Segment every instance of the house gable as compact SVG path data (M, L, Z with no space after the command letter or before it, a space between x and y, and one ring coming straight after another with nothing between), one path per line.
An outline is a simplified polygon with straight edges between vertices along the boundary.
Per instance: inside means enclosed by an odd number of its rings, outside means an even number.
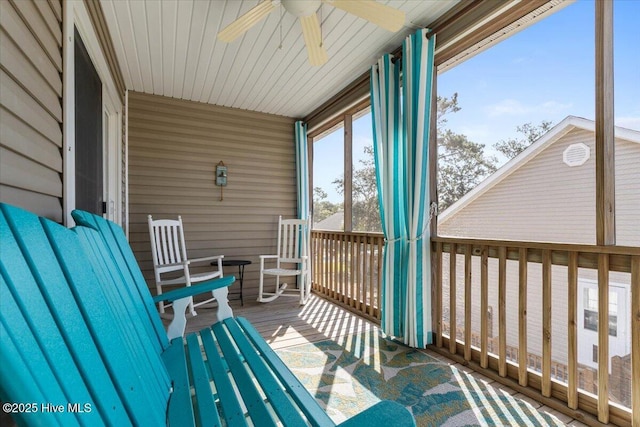
M444 212L439 221L438 234L444 235L511 240L523 240L595 244L595 142L593 121L569 116L540 139ZM619 244L630 245L640 245L639 232L634 224L640 223L638 185L640 174L635 166L640 160L640 146L637 132L621 129L616 140L616 162L617 216ZM582 165L571 167L564 162L563 154L570 145L584 143L590 150L589 158Z

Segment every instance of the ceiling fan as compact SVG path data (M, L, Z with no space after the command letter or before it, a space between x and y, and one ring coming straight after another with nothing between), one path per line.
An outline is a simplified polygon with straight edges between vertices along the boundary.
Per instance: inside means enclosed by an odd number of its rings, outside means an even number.
M405 22L405 12L382 4L374 0L264 0L218 33L218 39L227 42L231 42L255 25L281 4L286 11L299 18L310 62L314 66L319 66L325 63L328 59L327 53L323 45L320 25L316 13L323 2L369 21L389 31L395 32L401 29Z

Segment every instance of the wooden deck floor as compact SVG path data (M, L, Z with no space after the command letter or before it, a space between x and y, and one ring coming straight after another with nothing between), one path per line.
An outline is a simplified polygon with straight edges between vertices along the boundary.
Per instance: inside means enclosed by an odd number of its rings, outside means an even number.
M247 318L260 333L273 349L277 349L330 339L339 342L347 335L366 331L377 330L378 326L346 310L319 296L312 294L308 303L303 306L298 305L298 299L283 297L266 305L246 299L243 307L238 300L229 302L235 315ZM469 369L439 354L429 350L423 350L428 354L472 374L477 379L505 391L530 403L540 411L552 414L567 425L576 426L586 426L584 424L541 404L532 399ZM199 330L209 326L215 322L215 310L198 308L198 316L188 320L187 332Z

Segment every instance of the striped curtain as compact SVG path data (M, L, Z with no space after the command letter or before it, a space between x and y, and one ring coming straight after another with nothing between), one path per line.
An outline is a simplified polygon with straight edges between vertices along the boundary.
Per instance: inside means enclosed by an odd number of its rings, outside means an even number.
M399 63L394 65L386 54L371 71L371 91L374 143L381 216L386 240L382 284L382 326L385 333L396 337L412 347L424 347L431 343L431 279L429 222L430 216L428 162L428 149L430 134L430 126L435 37L426 38L427 30L423 29L408 37L403 44L403 60L402 81L400 77Z
M407 239L404 212L405 181L404 162L405 155L404 140L401 117L401 89L400 66L394 63L391 56L388 54L383 56L371 70L371 102L374 142L373 146L382 226L385 239L382 285L382 294L380 300L382 315L382 327L386 334L400 337L404 335L404 319L403 312L397 308L398 301L406 300L406 263Z
M307 133L307 125L301 121L296 121L295 126L296 165L297 187L297 210L299 219L307 219L310 211L309 196L309 173L308 156Z

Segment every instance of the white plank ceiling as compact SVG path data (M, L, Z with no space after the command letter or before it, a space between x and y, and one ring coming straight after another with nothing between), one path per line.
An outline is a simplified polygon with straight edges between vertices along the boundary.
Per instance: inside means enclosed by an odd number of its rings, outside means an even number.
M363 73L383 54L400 46L403 39L417 28L427 26L460 0L393 0L380 2L407 12L405 27L397 33L392 33L324 3L320 10L323 40L330 60L320 68L309 65L300 25L294 16L277 8L267 17L229 45L216 39L217 32L258 4L259 0L100 0L103 8L126 84L129 90L293 117L304 117Z

